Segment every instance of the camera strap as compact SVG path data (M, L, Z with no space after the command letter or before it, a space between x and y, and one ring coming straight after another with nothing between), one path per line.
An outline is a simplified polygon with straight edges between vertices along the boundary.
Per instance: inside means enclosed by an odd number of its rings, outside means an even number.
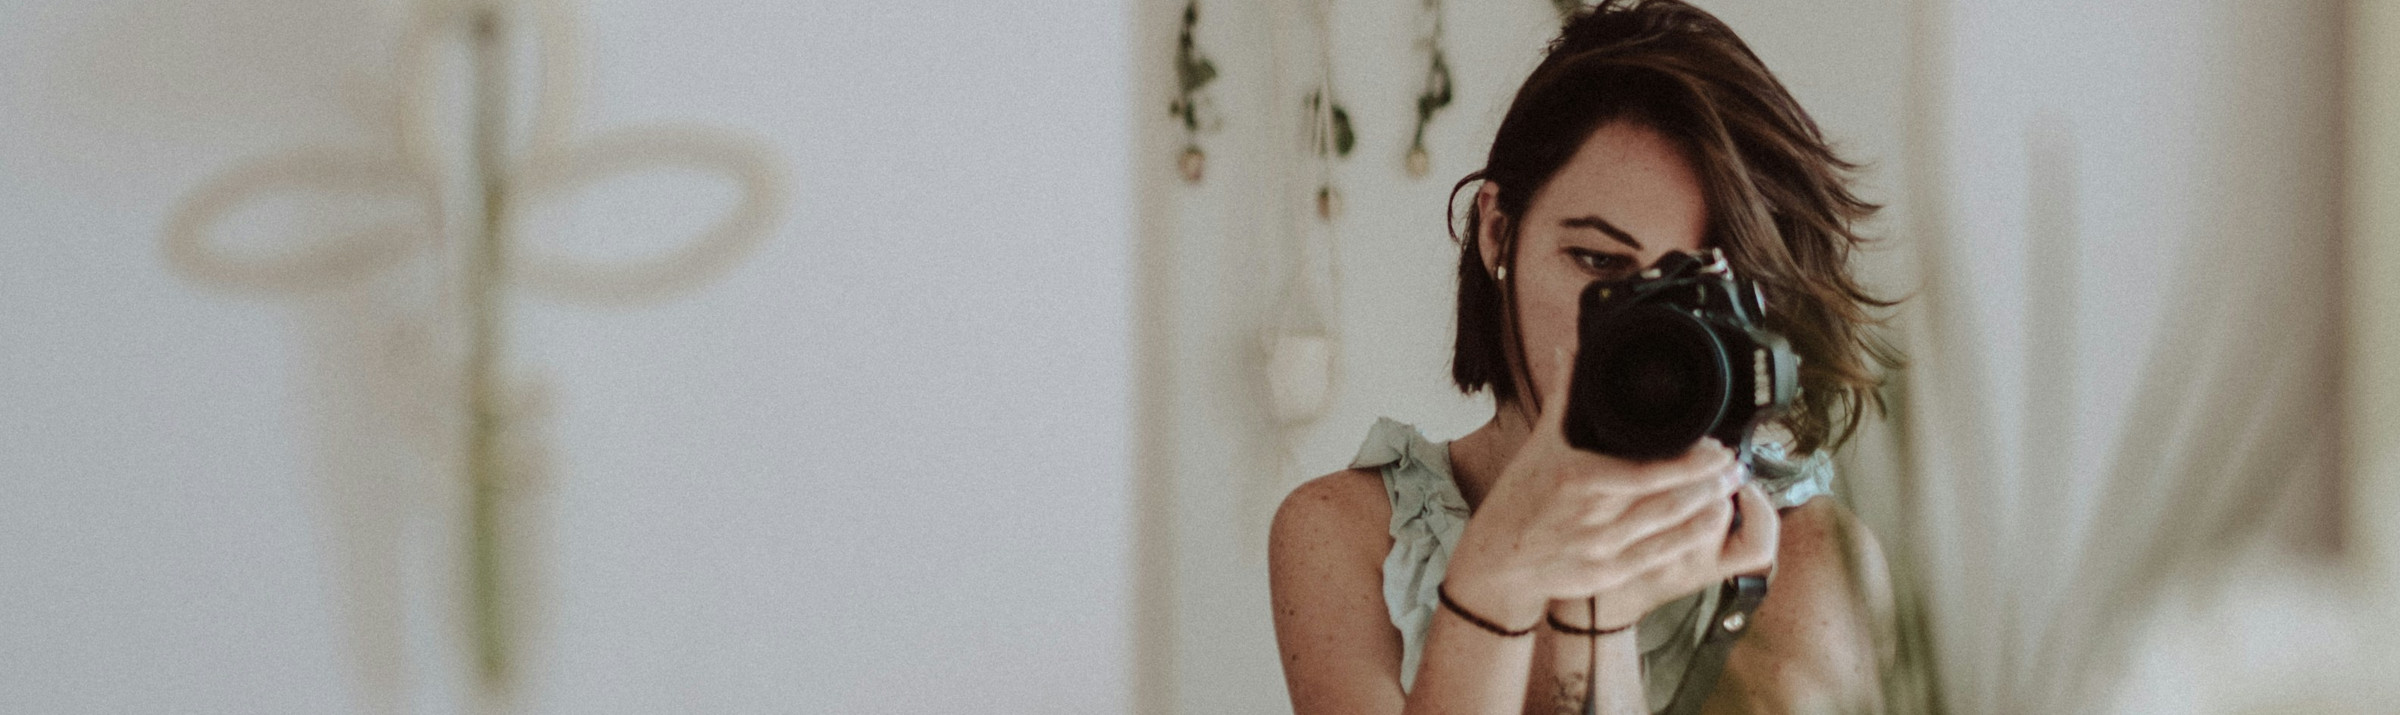
M1725 581L1721 586L1717 609L1709 617L1706 632L1688 664L1675 694L1664 712L1668 715L1690 715L1698 713L1722 674L1731 646L1752 624L1754 613L1767 593L1767 580L1764 575L1744 575Z

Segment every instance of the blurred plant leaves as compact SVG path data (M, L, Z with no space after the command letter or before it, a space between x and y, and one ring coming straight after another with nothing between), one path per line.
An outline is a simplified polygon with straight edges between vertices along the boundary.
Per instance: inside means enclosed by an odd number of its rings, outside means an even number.
M1317 131L1312 132L1314 152L1321 156L1327 153L1327 141L1329 132L1334 155L1346 158L1355 147L1356 137L1347 110L1338 102L1334 102L1330 109L1330 122L1320 120ZM1324 91L1311 91L1305 101L1311 117L1324 117L1322 106Z

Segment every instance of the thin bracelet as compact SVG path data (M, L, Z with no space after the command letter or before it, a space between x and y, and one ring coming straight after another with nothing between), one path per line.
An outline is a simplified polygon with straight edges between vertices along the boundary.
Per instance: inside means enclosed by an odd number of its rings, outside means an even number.
M1601 629L1582 628L1565 623L1552 614L1546 614L1546 621L1551 628L1564 634L1583 636L1605 636L1621 632L1633 627L1634 623L1611 628Z
M1446 594L1446 581L1437 585L1437 596L1441 606L1480 628L1503 637L1518 637L1530 634L1539 623L1524 628L1512 630L1503 627L1494 622L1470 612Z

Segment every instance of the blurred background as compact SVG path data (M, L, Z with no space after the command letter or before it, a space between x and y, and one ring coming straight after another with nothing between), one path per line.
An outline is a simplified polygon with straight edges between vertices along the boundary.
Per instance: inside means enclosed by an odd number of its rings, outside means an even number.
M0 713L886 712L1117 712L1127 708L1130 374L1129 8L1102 4L508 2L497 6L501 168L515 184L507 237L520 250L503 278L477 277L481 192L475 2L179 0L81 3L9 2L0 9L0 416ZM485 708L476 544L496 546L508 696ZM498 499L468 489L469 402L497 404L508 455ZM493 399L467 385L475 344L490 349ZM500 530L477 536L471 507L496 500ZM482 337L469 324L488 312L500 329Z
M100 0L0 3L0 637L0 713L1288 712L1266 599L1264 526L1286 490L1345 465L1379 415L1454 439L1490 415L1447 384L1455 252L1443 211L1560 18L1548 0L1165 0L986 4L720 0ZM1743 35L1861 171L1861 192L1884 204L1858 268L1899 307L1887 333L1913 360L1891 376L1890 409L1841 455L1836 491L1880 534L1900 587L1895 712L2390 712L2400 534L2400 368L2400 91L2400 7L2379 1L2032 2L1699 0Z

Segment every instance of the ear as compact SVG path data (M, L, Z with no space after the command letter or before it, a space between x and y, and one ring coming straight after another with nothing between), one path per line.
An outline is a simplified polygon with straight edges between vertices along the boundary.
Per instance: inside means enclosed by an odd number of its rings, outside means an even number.
M1506 220L1499 210L1497 204L1498 184L1487 180L1481 184L1475 197L1478 221L1477 246L1487 276L1494 274L1500 260L1499 243Z

